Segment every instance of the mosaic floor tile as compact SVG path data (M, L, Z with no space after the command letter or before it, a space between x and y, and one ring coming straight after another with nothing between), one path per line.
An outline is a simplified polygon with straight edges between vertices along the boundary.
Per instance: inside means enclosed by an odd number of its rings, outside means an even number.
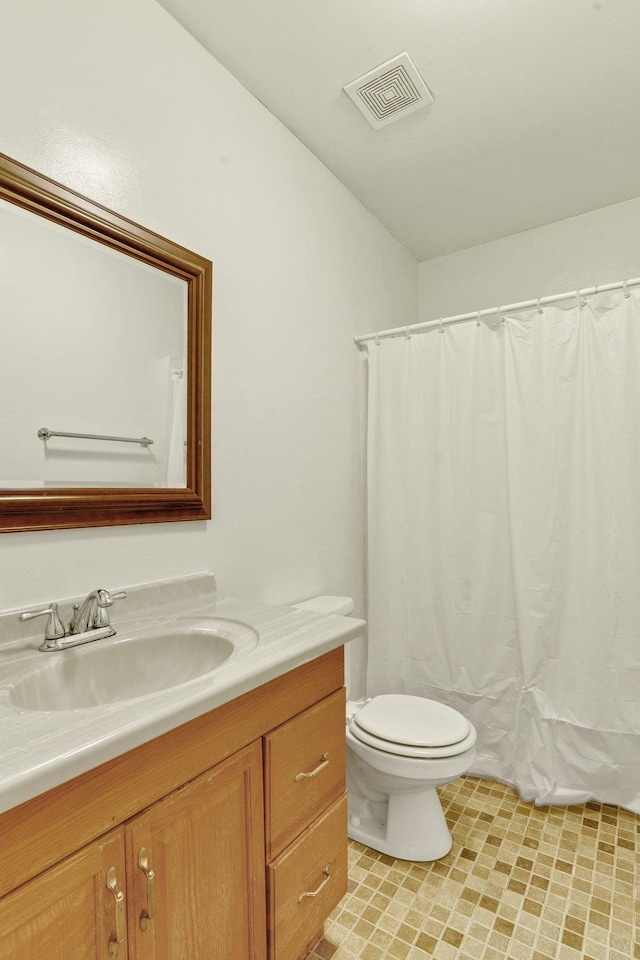
M591 801L584 806L542 808L523 802L512 787L467 776L440 789L443 809L454 839L452 851L443 859L426 865L396 860L350 840L349 850L349 892L327 922L323 938L310 954L310 960L555 960L640 960L640 818L629 812Z

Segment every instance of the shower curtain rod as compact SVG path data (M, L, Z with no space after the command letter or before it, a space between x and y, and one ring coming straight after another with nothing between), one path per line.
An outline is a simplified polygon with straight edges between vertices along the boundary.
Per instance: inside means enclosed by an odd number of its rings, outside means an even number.
M354 337L354 342L358 348L366 341L402 336L412 333L426 332L431 329L472 320L478 320L483 317L498 316L520 310L537 307L541 313L541 308L546 305L574 298L581 298L599 293L622 289L640 284L640 277L632 279L581 289L565 293L498 307L490 308L431 321L427 321Z

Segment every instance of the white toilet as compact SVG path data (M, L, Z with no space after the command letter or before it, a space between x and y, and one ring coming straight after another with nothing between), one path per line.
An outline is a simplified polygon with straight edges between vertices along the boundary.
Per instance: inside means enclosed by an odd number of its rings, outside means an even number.
M472 724L458 712L436 701L402 694L379 695L368 701L347 701L347 776L350 837L395 858L417 861L431 861L445 856L452 847L452 838L446 823L436 788L457 778L469 770L475 759L476 731ZM341 597L318 597L296 606L317 612L346 615L353 610L353 600Z
M395 858L417 861L436 860L446 855L452 847L452 838L446 823L436 788L466 773L475 760L476 731L472 724L456 711L440 703L420 697L393 694L378 696L368 701L347 703L347 774L349 794L349 836Z

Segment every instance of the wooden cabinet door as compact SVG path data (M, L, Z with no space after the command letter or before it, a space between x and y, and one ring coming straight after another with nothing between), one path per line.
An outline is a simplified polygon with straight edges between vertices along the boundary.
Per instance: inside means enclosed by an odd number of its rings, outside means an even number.
M132 956L139 960L263 960L266 954L263 799L262 794L262 755L260 742L250 745L149 808L126 825L125 836L130 893L129 928Z
M0 900L0 960L127 960L126 922L124 894L125 875L123 829L119 828L101 838L17 889Z

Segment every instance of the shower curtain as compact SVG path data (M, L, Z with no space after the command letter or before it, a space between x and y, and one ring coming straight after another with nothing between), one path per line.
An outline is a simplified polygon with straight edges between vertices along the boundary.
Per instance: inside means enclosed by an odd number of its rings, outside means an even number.
M425 696L450 705L468 717L478 730L478 758L472 772L515 784L523 797L544 804L600 800L640 812L640 293L636 288L589 297L486 321L447 326L423 334L370 342L367 452L369 651L367 695L396 692Z
M170 396L171 401L167 472L167 487L184 487L187 481L186 474L186 450L185 446L186 434L186 389L183 369L172 369L171 375Z

